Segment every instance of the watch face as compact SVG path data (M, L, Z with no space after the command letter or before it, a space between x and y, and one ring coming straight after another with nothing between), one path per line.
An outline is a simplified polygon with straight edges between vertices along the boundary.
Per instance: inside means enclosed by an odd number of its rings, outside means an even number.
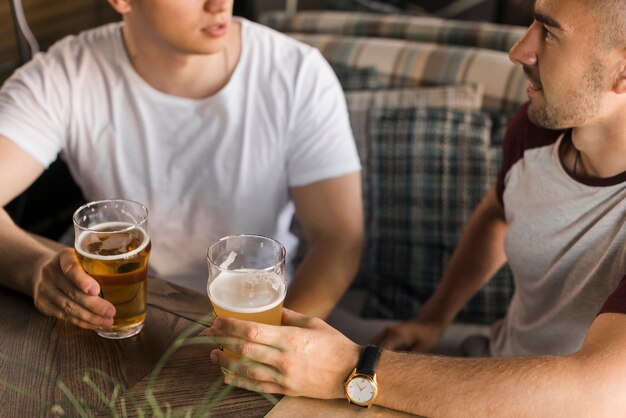
M351 380L346 387L347 393L352 401L356 403L362 404L366 404L370 402L373 398L375 393L375 389L374 385L372 381L364 377L357 376Z

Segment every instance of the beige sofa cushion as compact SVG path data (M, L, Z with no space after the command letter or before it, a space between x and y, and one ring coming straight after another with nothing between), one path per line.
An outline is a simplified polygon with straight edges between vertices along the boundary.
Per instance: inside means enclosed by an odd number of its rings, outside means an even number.
M506 52L525 34L526 28L521 26L505 25L485 22L444 19L436 17L349 12L325 11L302 11L293 15L280 11L264 13L260 18L261 22L282 32L329 34L348 36L381 37L451 45L475 47L497 50Z
M353 68L373 68L379 73L382 88L391 88L467 84L481 85L484 92L483 110L492 113L511 113L527 100L525 92L527 84L522 68L509 60L508 54L503 52L477 48L460 47L381 38L359 38L330 35L304 34L289 34L306 43L318 48L329 62Z

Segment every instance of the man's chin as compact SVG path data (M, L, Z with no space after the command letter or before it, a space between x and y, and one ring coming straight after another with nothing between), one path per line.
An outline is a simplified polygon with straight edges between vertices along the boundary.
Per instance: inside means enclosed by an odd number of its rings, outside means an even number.
M565 129L565 127L561 126L555 118L549 116L546 111L545 107L539 107L535 105L531 102L528 107L527 112L528 117L531 122L535 125L541 128L553 130L558 130Z

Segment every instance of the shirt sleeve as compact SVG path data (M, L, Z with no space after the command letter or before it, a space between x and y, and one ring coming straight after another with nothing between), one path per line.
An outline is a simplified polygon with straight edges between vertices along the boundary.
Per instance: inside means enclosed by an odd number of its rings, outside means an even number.
M312 48L303 63L295 82L294 105L288 127L289 139L287 168L290 186L300 186L358 171L361 167L354 139L351 130L345 98L340 84L332 69L318 50Z
M598 314L607 313L621 313L626 314L626 276L624 276L620 282L617 287L609 296L604 303L600 310Z
M67 74L67 67L63 65L59 55L53 50L49 53L39 53L28 63L16 71L4 84L0 90L0 134L18 145L45 167L49 166L56 158L67 135L67 129L70 110L70 87Z

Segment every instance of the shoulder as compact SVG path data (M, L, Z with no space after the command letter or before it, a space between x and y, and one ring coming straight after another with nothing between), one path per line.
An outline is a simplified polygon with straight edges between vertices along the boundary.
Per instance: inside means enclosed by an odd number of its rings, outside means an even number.
M502 154L502 162L497 179L496 187L498 198L501 204L504 204L503 195L506 182L506 178L509 172L516 163L524 158L526 151L550 146L556 142L564 131L552 130L539 127L532 122L528 115L528 103L525 103L513 117L507 128L505 135Z
M23 67L24 71L30 74L39 73L47 77L55 77L63 74L71 78L81 74L93 76L94 66L115 65L119 52L121 23L114 23L88 30L75 35L66 36L51 46L47 51L37 53L33 59Z
M244 41L249 49L260 59L268 59L282 68L293 70L297 68L309 66L318 67L326 65L326 61L318 50L311 46L282 33L258 23L252 22L242 18L237 18L241 23L244 36Z
M240 22L247 41L255 43L260 43L268 45L280 45L285 48L286 48L289 53L308 53L316 48L314 48L281 32L258 23L242 18L235 18Z
M70 80L72 85L80 85L82 80L88 83L100 77L118 78L121 72L119 67L123 61L124 52L121 32L122 22L118 22L101 26L66 37L56 43L42 56L41 65L45 71L49 71L51 77L56 77L64 75Z
M72 53L74 55L87 52L96 53L103 53L112 52L119 43L121 38L121 30L123 26L122 22L117 22L101 26L78 33L80 34L66 36L51 46L48 53L51 54L65 54Z
M31 60L12 74L3 85L0 101L14 105L18 103L40 106L45 111L62 113L68 110L74 99L84 100L88 97L97 96L100 100L102 93L110 90L124 74L120 69L119 50L121 43L119 30L121 26L117 24L100 27L61 39L46 51L37 53Z
M236 18L242 23L243 47L246 52L246 64L249 72L259 79L263 85L273 89L273 96L277 95L276 91L288 90L293 94L300 96L308 96L314 90L330 88L337 95L340 91L340 86L330 65L322 55L319 50L313 47L268 27L240 18Z

